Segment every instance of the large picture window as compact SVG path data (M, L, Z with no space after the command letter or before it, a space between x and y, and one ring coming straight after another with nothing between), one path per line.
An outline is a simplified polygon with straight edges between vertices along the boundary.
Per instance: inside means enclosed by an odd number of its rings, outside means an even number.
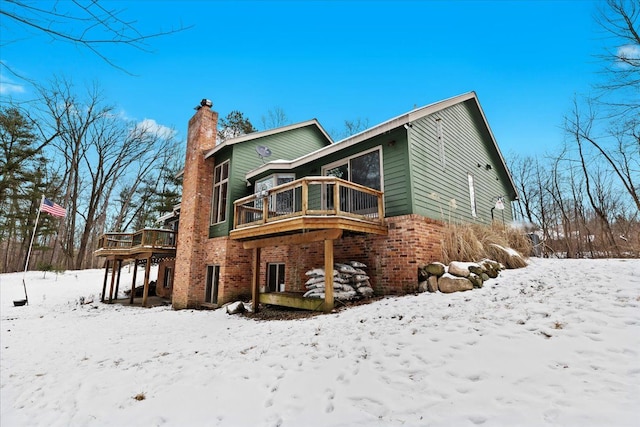
M382 184L383 180L381 162L381 152L380 148L376 148L367 152L361 153L323 167L322 171L324 176L333 176L368 187L377 190L382 190ZM348 194L347 189L343 189L345 193L340 195L341 199L341 210L346 211L352 211L355 213L366 213L357 211L370 209L373 201L361 200L364 198L369 198L374 199L374 196L367 195L365 196ZM333 194L333 185L327 185L324 198L327 209L334 209ZM359 209L360 205L364 209Z
M211 224L214 224L224 222L226 219L228 192L229 166L229 161L226 161L216 166L214 170L214 177L213 196L211 214Z

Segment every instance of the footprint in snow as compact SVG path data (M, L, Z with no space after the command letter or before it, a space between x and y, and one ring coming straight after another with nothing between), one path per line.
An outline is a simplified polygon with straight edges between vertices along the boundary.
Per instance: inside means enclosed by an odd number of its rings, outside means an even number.
M487 418L482 416L470 416L469 419L472 423L476 425L480 425L486 422L487 420Z

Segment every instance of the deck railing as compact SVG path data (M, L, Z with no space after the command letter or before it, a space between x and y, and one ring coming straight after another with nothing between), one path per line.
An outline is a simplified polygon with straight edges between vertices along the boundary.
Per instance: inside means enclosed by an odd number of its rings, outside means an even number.
M383 192L373 189L335 177L305 177L267 190L258 192L234 202L234 229L268 223L293 217L308 216L344 216L358 219L378 224L384 224Z
M112 250L127 250L137 248L175 248L176 244L176 232L172 230L160 229L145 229L132 233L105 233L99 239L97 249Z

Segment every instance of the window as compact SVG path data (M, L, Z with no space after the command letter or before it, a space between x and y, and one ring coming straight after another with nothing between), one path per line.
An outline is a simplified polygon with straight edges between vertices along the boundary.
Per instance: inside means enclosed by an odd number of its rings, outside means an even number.
M165 267L164 274L163 288L170 288L172 285L173 273L173 269L170 267Z
M294 191L293 189L281 192L280 192L274 197L269 197L269 211L279 214L293 213L296 208L296 203ZM295 180L295 174L274 174L256 182L255 187L255 193L267 190L272 188ZM255 208L262 208L263 204L262 199L257 199L255 203Z
M213 195L211 215L211 224L223 223L226 219L229 171L229 161L226 161L215 167L214 174L214 178Z
M207 268L205 298L205 302L208 303L217 304L218 296L218 290L220 269L220 265L208 265Z
M476 201L473 176L469 172L468 177L469 190L471 209L471 213L474 218L477 218Z
M377 190L382 190L382 181L381 152L380 148L375 148L370 151L353 156L323 167L323 176L333 176ZM360 193L349 194L349 189L343 188L340 195L341 203L340 209L344 211L350 211L354 213L364 213L365 210L374 210L377 214L377 208L375 208L375 196L369 195L364 195ZM333 185L327 185L325 191L326 209L333 209Z
M284 292L285 288L285 263L267 263L267 292Z

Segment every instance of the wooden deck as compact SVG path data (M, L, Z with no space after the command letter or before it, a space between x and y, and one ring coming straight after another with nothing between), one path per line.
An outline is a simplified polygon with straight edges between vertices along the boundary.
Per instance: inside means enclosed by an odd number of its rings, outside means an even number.
M311 230L333 230L338 229L364 233L387 234L387 227L384 221L383 193L336 177L307 177L234 201L234 229L229 233L232 239L245 241L304 232Z
M286 293L259 293L261 248L272 246L304 244L312 242L324 242L324 271L332 271L334 263L334 241L341 238L344 231L385 235L389 233L384 218L383 193L336 177L307 177L269 189L263 190L234 202L234 226L230 234L231 239L242 241L244 249L252 249L252 305L256 311L259 303L330 312L334 309L333 282L333 275L325 277L325 296L323 300L307 298Z
M125 259L142 258L138 255L150 253L157 257L175 256L176 244L176 232L171 230L159 229L144 229L133 233L105 233L100 237L97 248L93 254L99 257L116 257Z
M128 304L134 305L134 299L137 269L139 264L145 264L144 290L141 305L147 307L148 301L150 270L151 264L165 258L176 257L176 232L172 230L160 229L144 229L133 233L106 233L101 236L94 255L106 258L104 278L101 301L112 303L118 294L122 264L126 260L135 260L134 272L131 287L131 292ZM107 295L108 273L111 266L111 281Z

